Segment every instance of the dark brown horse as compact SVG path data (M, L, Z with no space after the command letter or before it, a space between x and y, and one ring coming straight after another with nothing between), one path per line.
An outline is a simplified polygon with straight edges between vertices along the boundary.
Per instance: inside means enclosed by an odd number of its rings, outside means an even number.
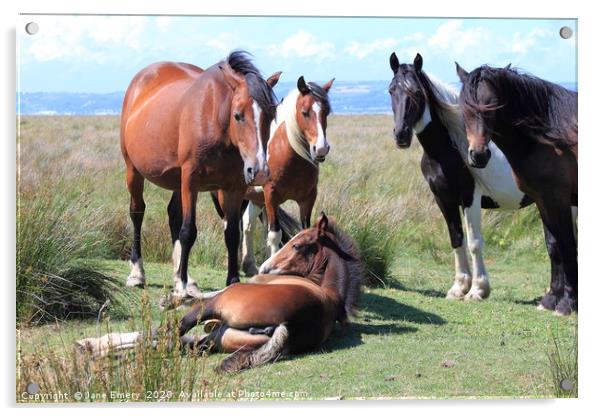
M182 346L200 350L228 352L233 353L220 364L221 371L234 372L271 362L287 353L294 354L314 349L324 342L332 331L337 320L344 325L355 309L360 295L363 270L358 250L352 239L343 232L323 214L313 227L302 231L291 239L280 251L269 259L264 266L267 274L256 276L247 283L234 284L220 291L205 295L179 323L179 333ZM111 351L133 348L142 336L141 332L107 334L100 338L85 339L77 342L79 346L95 355L103 355ZM200 337L192 337L184 335L201 322L208 322L205 328L209 333Z
M330 149L326 136L327 118L330 112L330 105L327 94L333 84L334 78L322 86L310 82L306 82L302 75L297 82L297 88L290 93L277 108L277 115L271 126L271 133L267 148L267 162L271 176L262 187L250 187L245 196L250 202L243 215L243 228L242 269L249 276L257 273L253 250L253 225L265 205L268 228L267 242L272 256L279 249L283 234L280 220L283 216L278 207L287 200L296 201L299 207L302 227L309 227L313 208L316 199L319 174L319 163L323 162Z
M567 315L578 307L578 273L576 236L573 217L578 201L578 136L577 93L527 74L523 74L509 67L497 68L482 66L469 73L457 65L457 72L463 85L459 101L463 109L469 147L467 157L472 167L483 168L488 162L491 154L488 144L491 139L506 156L513 170L517 186L536 203L543 222L546 242L551 262L551 280L550 289L541 300L540 308L555 310L556 314Z
M140 236L145 207L143 192L145 179L174 192L168 207L173 250L175 291L180 296L198 295L198 289L188 276L188 257L197 234L195 219L197 192L223 189L222 204L226 219L225 236L229 261L227 284L238 282L237 249L239 238L239 225L240 208L247 186L267 177L267 166L265 160L265 147L271 121L275 115L276 99L271 88L278 80L279 73L265 81L244 51L235 51L223 61L205 70L189 64L166 62L153 64L140 71L134 78L126 91L121 118L121 148L126 165L127 185L131 196L130 214L134 227L134 240L131 256L132 270L127 281L128 286L144 286L145 279L141 253Z

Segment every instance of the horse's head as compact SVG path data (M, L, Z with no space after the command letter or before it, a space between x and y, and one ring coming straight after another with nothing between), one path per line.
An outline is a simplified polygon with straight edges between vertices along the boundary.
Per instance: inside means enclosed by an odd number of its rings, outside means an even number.
M495 110L500 108L498 95L495 87L491 81L492 69L487 66L482 66L469 73L456 63L456 71L462 83L462 88L459 99L462 108L469 146L468 151L468 162L472 167L483 168L487 165L491 155L489 144L494 129L495 117Z
M422 117L426 108L426 95L419 81L418 75L422 70L422 58L420 54L416 55L413 64L400 64L396 54L392 53L390 57L390 65L394 75L392 80L389 86L389 90L394 118L395 126L393 132L396 143L399 148L408 148L411 144L412 139L415 126Z
M251 62L246 53L238 51L230 54L227 61L228 65L219 65L225 82L232 89L232 95L229 118L229 135L232 141L233 145L237 147L244 162L243 174L246 184L260 184L266 180L269 175L266 159L266 146L269 135L269 126L275 115L275 110L277 103L272 88L278 81L280 73L276 73L266 80L262 78L259 72Z
M284 246L276 253L262 264L259 271L260 274L290 274L305 277L319 273L322 267L324 267L328 256L333 253L344 260L356 260L354 256L341 248L337 241L335 230L329 226L329 221L327 216L323 212L313 227L303 230L296 235Z
M327 121L327 117L330 112L330 106L327 94L334 81L334 78L321 87L312 82L306 83L303 76L298 78L297 86L299 93L296 104L296 119L299 130L301 134L308 142L311 157L314 162L323 162L330 149L326 136Z

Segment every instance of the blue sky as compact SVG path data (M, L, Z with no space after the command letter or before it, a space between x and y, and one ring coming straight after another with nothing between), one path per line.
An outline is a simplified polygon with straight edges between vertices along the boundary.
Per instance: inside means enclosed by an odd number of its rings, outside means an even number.
M389 80L391 75L387 58L395 50L402 62L411 62L417 51L422 54L426 71L447 82L457 82L454 66L454 60L469 70L483 63L500 66L510 63L538 76L556 82L576 82L576 36L564 41L558 34L560 27L569 25L576 33L576 21L570 20L384 18L219 17L82 16L21 16L18 28L20 90L28 92L109 92L125 90L130 80L139 69L155 61L166 60L184 61L207 67L223 58L231 49L245 49L253 53L257 65L266 76L278 70L284 71L282 81L294 81L301 74L308 80L324 81L333 77L340 81ZM35 36L27 35L22 28L27 21L36 21L41 29Z

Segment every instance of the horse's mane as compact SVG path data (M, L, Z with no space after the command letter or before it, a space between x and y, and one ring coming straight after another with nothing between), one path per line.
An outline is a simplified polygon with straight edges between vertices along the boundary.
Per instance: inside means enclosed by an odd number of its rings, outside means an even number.
M336 242L340 249L352 257L352 260L341 260L344 265L344 271L337 276L337 286L339 293L344 300L347 315L353 316L358 306L361 293L362 282L365 274L365 269L361 259L361 254L354 240L348 234L341 230L333 219L329 217L328 227L330 232L334 235Z
M266 115L271 118L275 117L277 103L277 99L275 94L272 89L263 78L260 72L251 61L251 56L248 52L241 50L237 50L230 53L226 60L229 66L237 73L244 75L249 89L250 94L255 101Z
M464 83L463 103L470 109L481 112L501 109L509 118L512 125L521 129L534 139L554 146L558 148L567 148L576 144L575 139L577 132L577 93L558 85L527 73L520 72L514 68L494 68L487 65L483 65L470 73ZM500 100L499 106L483 106L477 102L477 88L480 81L487 81L495 90Z
M418 80L426 94L429 106L436 114L448 132L455 146L464 158L468 151L468 145L462 112L458 104L459 92L455 89L431 76L427 75L423 70L416 74Z
M286 122L287 137L292 148L298 155L316 167L317 163L312 159L307 141L303 136L297 122L296 105L297 99L300 93L298 89L294 88L282 101L278 106L276 110L276 116L272 122L270 134L270 140L276 130L282 123ZM327 93L322 87L312 82L308 82L307 85L311 93L322 105L323 110L328 115L331 110L330 104Z

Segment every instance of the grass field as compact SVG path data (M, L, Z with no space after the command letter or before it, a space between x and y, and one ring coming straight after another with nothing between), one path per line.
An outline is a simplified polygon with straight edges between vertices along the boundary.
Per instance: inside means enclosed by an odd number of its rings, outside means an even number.
M194 357L148 348L120 359L91 363L73 354L73 340L113 330L133 330L175 320L180 312L165 314L157 310L158 299L171 285L171 251L166 212L169 193L148 184L145 195L147 208L143 230L143 252L149 285L145 291L121 288L129 271L126 261L131 237L123 166L118 145L118 117L22 117L20 124L20 164L17 278L18 320L17 400L26 401L21 395L30 381L39 384L43 393L85 391L100 394L95 400L111 400L110 391L141 393L137 400L157 400L165 397L145 396L144 391L172 391L171 400L202 400L198 392L209 392L221 399L244 398L281 398L438 397L546 397L562 394L575 395L577 391L559 392L557 370L574 377L577 316L561 318L535 310L536 301L548 286L549 266L538 217L533 207L516 212L486 212L483 221L486 262L491 277L492 293L490 299L477 304L444 299L453 279L453 261L444 222L419 171L421 150L416 142L409 151L396 150L391 137L391 119L386 116L331 116L328 135L333 149L322 169L316 210L335 216L343 228L357 240L369 272L359 314L347 330L338 329L320 350L232 376L216 375L212 369L223 355ZM67 273L80 273L90 279L98 273L116 286L107 293L99 289L95 299L99 307L105 297L116 296L98 325L91 311L78 319L56 319L40 314L35 299L41 298L49 280ZM206 194L200 198L198 213L199 237L193 249L191 274L205 289L220 289L225 281L225 255L221 225ZM264 257L259 230L256 236L257 258ZM289 204L284 207L297 215L295 207Z

